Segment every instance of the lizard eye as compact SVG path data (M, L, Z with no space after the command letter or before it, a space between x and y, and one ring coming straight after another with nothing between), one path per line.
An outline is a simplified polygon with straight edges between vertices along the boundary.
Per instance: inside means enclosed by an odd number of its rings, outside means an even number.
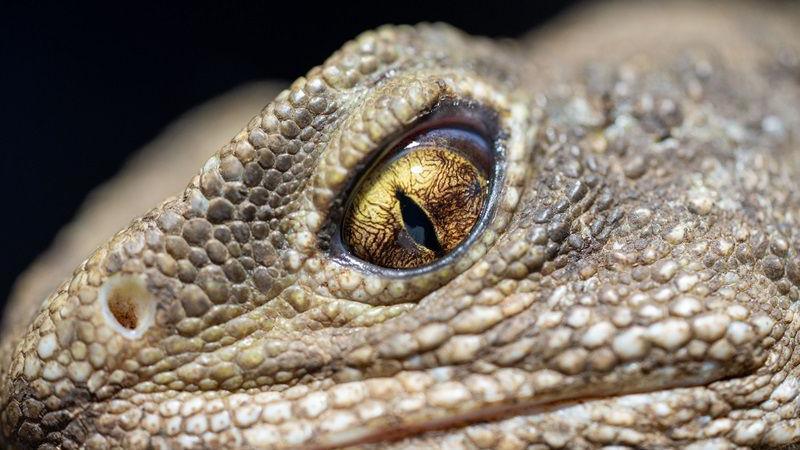
M391 269L411 269L431 264L450 253L466 240L479 221L486 207L490 189L493 158L490 142L479 132L467 126L444 125L438 128L429 128L415 133L398 142L367 172L357 184L346 205L342 229L343 242L356 257L373 264Z

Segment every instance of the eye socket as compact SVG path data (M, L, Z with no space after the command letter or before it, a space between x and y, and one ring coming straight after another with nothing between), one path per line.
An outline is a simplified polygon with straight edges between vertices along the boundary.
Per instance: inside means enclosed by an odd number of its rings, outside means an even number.
M347 204L342 225L342 240L350 251L360 259L379 266L395 269L411 269L431 264L450 253L466 240L479 221L487 204L491 182L492 147L487 139L473 128L448 125L440 128L429 128L407 138L391 149L358 183Z

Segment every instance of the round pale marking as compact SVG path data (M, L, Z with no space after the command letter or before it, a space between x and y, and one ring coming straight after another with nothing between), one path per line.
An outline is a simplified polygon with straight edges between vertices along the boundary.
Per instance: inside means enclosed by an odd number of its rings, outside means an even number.
M147 331L154 322L156 307L156 299L147 289L144 275L138 274L115 274L108 278L99 289L98 298L104 318L111 329L127 339L138 339Z

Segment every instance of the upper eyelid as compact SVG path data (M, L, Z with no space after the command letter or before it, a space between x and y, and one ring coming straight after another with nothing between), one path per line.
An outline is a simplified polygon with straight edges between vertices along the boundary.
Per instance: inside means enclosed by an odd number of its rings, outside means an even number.
M327 212L339 202L340 197L352 188L353 179L376 161L376 155L380 154L400 135L404 135L421 123L429 122L434 116L437 120L451 116L462 122L466 121L483 133L495 139L506 134L501 132L501 119L509 116L508 104L503 93L499 92L490 84L479 78L468 78L480 88L474 91L463 83L462 75L438 70L421 70L413 72L401 74L385 80L358 100L353 100L354 112L341 120L320 154L320 159L308 183L311 194L309 209L327 216ZM505 160L502 150L499 160Z
M386 145L392 138L408 129L408 125L415 122L427 111L432 109L443 94L441 85L428 79L412 80L407 79L393 89L388 85L384 85L383 89L391 93L391 97L381 91L376 92L364 101L359 112L344 119L321 154L319 162L310 181L310 187L313 192L311 210L328 211L342 194L349 189L354 173L360 173Z
M371 166L358 175L359 180L379 166L384 165L402 156L416 147L409 147L413 142L418 142L422 145L434 141L436 145L445 146L464 155L480 170L488 176L493 172L492 167L495 160L492 136L486 136L468 125L462 125L458 123L448 123L448 125L440 127L425 127L418 131L410 131L395 144L388 146ZM444 142L436 141L440 137Z

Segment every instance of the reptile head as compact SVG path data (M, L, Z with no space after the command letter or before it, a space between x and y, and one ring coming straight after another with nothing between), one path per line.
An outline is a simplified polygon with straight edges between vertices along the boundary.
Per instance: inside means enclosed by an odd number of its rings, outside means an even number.
M591 448L604 446L721 448L785 444L798 440L797 303L800 281L798 195L792 191L799 169L796 135L774 131L799 129L797 102L781 103L778 98L800 99L796 71L738 34L705 26L682 30L689 47L666 41L657 25L649 30L652 40L615 46L616 52L598 57L584 30L530 47L469 37L447 26L387 27L361 35L282 93L203 166L182 194L159 205L105 243L45 300L28 325L4 333L0 364L0 437L19 448L336 448L355 444L370 448ZM371 180L411 153L426 161L409 143L443 130L425 146L460 156L468 146L446 130L470 133L482 153L457 160L478 172L479 206L469 209L463 196L435 214L431 210L445 187L414 197L413 177L392 186L387 217L371 219L358 202L372 202ZM449 157L427 165L452 187L455 170ZM416 233L406 206L417 212L423 234Z

